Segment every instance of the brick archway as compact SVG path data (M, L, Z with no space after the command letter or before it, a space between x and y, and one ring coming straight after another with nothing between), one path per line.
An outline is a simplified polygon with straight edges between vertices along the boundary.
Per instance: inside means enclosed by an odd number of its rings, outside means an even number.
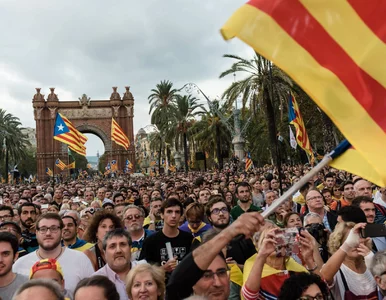
M53 129L55 121L56 113L61 113L68 118L77 129L83 133L92 133L100 137L104 144L107 157L117 160L119 170L123 170L125 162L127 158L135 165L135 156L133 127L134 107L134 99L130 91L130 87L126 87L126 90L121 99L116 87L113 87L113 92L109 100L92 100L84 94L77 101L59 101L58 95L54 93L54 88L50 88L50 93L45 101L44 95L40 93L41 88L36 88L37 93L33 97L34 116L36 123L37 157L37 168L39 180L49 179L45 172L47 167L51 168L55 174L61 173L68 174L68 170L62 171L55 167L55 160L59 158L68 165L67 145L53 139ZM128 151L111 141L111 120L112 116L117 121L131 142L131 145Z

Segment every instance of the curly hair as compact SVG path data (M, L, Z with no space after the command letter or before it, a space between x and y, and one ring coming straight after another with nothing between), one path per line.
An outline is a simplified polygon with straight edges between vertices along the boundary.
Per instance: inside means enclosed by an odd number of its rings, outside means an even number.
M118 217L114 214L104 211L97 211L93 216L89 222L88 226L86 230L83 235L83 239L91 243L96 243L97 239L96 235L98 230L99 224L106 219L110 219L114 225L114 229L121 228L123 228L120 218Z
M328 243L328 248L331 255L333 255L339 248L344 242L346 240L348 233L356 224L352 222L341 222L336 225L336 226L334 230L331 234ZM365 245L370 249L372 249L372 242L370 241Z
M284 300L294 300L299 299L309 286L316 284L319 288L323 296L327 299L328 295L328 289L326 284L318 275L301 272L302 273L295 274L286 279L283 284L280 290L280 293L278 297L279 300L283 299Z

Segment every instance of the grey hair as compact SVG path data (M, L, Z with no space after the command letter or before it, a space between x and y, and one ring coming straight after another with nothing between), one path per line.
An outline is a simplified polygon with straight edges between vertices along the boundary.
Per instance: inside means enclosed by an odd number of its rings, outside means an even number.
M129 232L121 228L117 228L108 232L107 232L103 239L102 244L103 250L106 250L107 246L107 242L114 237L125 237L127 240L130 247L132 244L132 240L130 236Z
M370 270L373 276L379 276L386 271L386 251L379 251L378 253L377 251L373 257L370 267Z
M65 299L62 291L61 288L58 283L50 279L33 279L26 282L18 288L13 297L12 300L18 300L20 294L26 290L30 288L37 287L43 287L47 289L53 294L55 295L55 300L63 300Z
M122 217L123 216L124 216L128 209L136 209L140 212L143 217L145 216L145 214L144 210L140 207L136 205L132 204L128 205L127 205L123 211Z
M322 223L323 221L322 217L318 214L313 212L309 212L304 218L304 220L303 225L306 226L307 224L307 220L312 217L316 217L320 219L321 219Z

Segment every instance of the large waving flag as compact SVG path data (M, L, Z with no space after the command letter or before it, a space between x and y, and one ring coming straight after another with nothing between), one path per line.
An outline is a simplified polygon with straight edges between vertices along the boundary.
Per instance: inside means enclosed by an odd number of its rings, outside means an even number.
M130 142L128 138L125 134L122 129L116 121L112 117L111 132L111 139L114 141L119 145L123 147L124 147L127 151L130 145Z
M290 124L294 125L295 127L296 140L299 146L306 151L308 155L313 156L312 150L308 136L297 102L295 98L291 93L289 96L289 120Z
M60 169L63 171L67 166L65 163L58 158L55 162L55 165Z
M84 145L87 140L87 137L78 131L73 125L66 117L59 113L57 113L54 128L54 139L55 139L68 145L70 149L77 153L81 155L86 156L86 148Z
M354 148L350 150L357 152L356 156L365 160L367 166L357 167L356 174L369 179L369 171L377 175L372 181L386 187L386 161L384 157L386 146L386 120L384 116L386 109L386 72L384 64L380 64L386 53L386 26L384 20L386 1L367 1L357 0L341 1L327 0L323 1L305 0L251 0L234 13L220 31L225 39L230 39L236 36L254 48L255 51L270 60L292 77L331 119L345 136ZM344 163L356 164L356 161L349 160ZM352 168L346 165L343 169Z

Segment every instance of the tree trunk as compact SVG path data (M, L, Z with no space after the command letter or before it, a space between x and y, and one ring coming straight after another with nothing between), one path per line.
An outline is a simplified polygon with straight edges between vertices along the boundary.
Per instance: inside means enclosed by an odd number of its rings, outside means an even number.
M161 173L161 165L162 149L162 140L160 139L159 155L158 160L158 169L160 175Z
M264 91L264 97L263 97L265 104L266 114L267 118L268 132L271 149L271 154L274 164L277 163L278 159L277 147L276 130L274 111L272 103L270 97L269 92L267 88L265 88Z
M188 154L187 139L187 135L185 131L183 134L184 146L183 144L184 148L184 156L185 168L185 172L187 173L189 169L188 162Z
M221 144L220 133L220 129L218 125L218 123L215 127L216 131L216 140L217 158L219 166L219 170L220 172L223 168L223 159L221 153Z
M321 110L322 124L323 143L324 149L324 154L331 152L337 145L333 134L334 130L334 127L332 122L328 116L322 111Z
M9 180L8 172L9 172L8 166L9 162L9 152L8 147L6 144L5 155L5 172L6 182L9 183L10 183Z

